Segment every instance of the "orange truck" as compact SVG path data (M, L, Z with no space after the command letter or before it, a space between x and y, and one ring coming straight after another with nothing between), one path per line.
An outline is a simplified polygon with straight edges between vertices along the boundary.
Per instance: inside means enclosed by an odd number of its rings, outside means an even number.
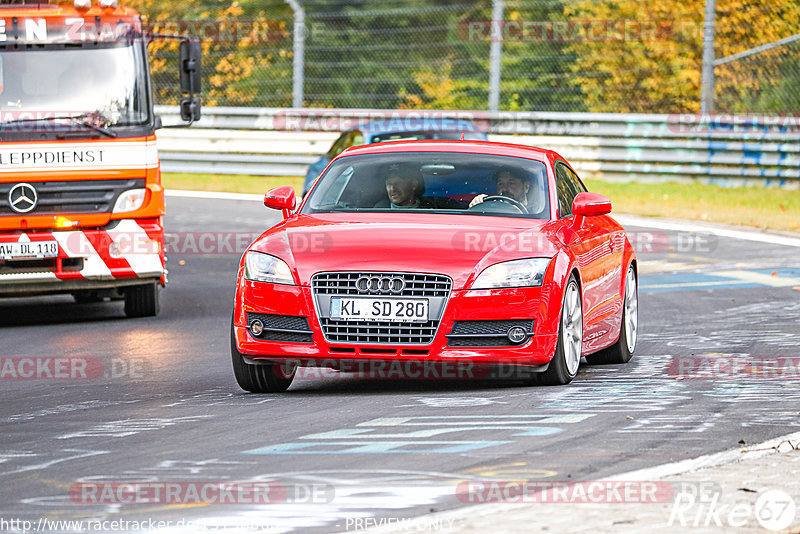
M159 309L159 291L167 282L164 231L165 201L155 134L162 120L154 114L147 48L154 36L143 34L141 18L135 10L117 5L117 0L76 0L69 5L0 0L0 298L64 293L73 295L77 302L97 302L107 298L123 299L127 317L156 316ZM180 48L181 116L190 124L199 117L200 46L197 42L183 41Z

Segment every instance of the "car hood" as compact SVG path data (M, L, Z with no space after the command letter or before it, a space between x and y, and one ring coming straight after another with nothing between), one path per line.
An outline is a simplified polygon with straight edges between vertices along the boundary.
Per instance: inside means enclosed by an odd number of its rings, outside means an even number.
M454 289L464 288L485 268L496 263L518 258L553 257L559 246L550 221L503 217L433 214L395 214L389 213L347 214L338 213L293 216L267 231L251 245L251 249L275 255L286 261L296 272L301 285L309 285L313 274L326 271L384 271L438 273L449 275L454 281Z

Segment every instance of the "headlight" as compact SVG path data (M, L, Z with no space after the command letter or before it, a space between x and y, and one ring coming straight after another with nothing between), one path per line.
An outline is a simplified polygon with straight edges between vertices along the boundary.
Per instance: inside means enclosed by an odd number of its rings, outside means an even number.
M283 260L267 254L251 251L246 254L245 261L245 278L249 280L290 285L294 285L294 281L289 267Z
M142 207L146 194L146 189L132 189L122 193L118 198L113 209L113 213L121 213L135 211Z
M545 272L550 262L550 258L534 258L509 261L493 265L485 269L478 277L472 285L472 289L485 289L509 287L534 287L542 285Z

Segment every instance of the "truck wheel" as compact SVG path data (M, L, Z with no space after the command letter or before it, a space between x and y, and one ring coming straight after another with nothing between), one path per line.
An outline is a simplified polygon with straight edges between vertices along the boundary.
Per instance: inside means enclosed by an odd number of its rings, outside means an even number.
M156 282L147 284L129 287L125 290L124 303L125 314L129 317L145 317L156 316L159 312L159 289Z

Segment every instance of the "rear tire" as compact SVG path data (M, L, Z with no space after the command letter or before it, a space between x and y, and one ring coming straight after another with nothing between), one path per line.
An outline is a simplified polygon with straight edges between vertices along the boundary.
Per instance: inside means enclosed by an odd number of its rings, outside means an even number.
M292 383L296 370L296 365L289 366L281 363L257 365L247 363L237 349L232 320L231 327L231 354L234 373L237 383L243 390L255 393L277 393L286 391Z
M582 305L579 286L574 275L571 275L567 283L563 299L557 346L553 357L546 371L538 374L535 381L541 385L564 385L569 383L577 376L582 350L583 324Z
M159 302L159 291L158 284L154 282L148 284L129 287L125 289L124 298L124 308L126 316L131 317L147 317L156 316L159 312L160 307Z
M638 335L638 287L636 273L632 264L628 270L626 277L622 319L619 338L613 345L594 354L586 356L587 362L592 365L623 364L628 362L632 358Z

